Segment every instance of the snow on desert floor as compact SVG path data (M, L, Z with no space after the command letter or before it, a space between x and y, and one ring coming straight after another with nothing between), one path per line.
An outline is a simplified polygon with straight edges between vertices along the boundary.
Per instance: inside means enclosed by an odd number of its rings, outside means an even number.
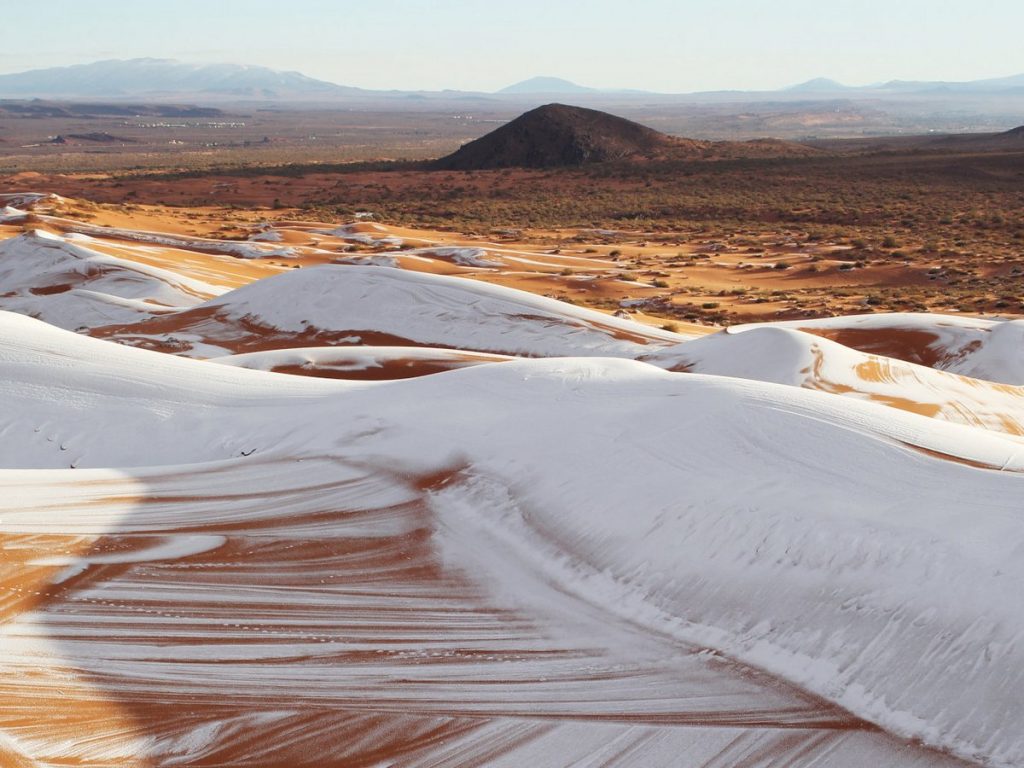
M1003 767L1024 765L1024 323L938 315L870 315L677 333L477 279L462 270L517 270L547 255L421 242L399 251L404 234L368 222L262 227L245 243L80 223L60 215L60 198L23 194L0 201L0 765L676 766ZM379 253L339 256L341 244L384 240Z

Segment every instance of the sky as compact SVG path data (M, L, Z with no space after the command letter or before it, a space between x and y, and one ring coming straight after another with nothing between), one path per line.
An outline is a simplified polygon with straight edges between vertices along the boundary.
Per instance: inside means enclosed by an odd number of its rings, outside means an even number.
M536 75L559 76L596 88L629 88L678 93L719 89L770 90L825 76L853 86L891 80L968 80L1024 73L1024 1L1015 0L698 0L263 0L47 0L44 9L34 3L0 0L0 74L116 58L157 57L196 62L232 62L292 70L336 83L374 89L491 91Z

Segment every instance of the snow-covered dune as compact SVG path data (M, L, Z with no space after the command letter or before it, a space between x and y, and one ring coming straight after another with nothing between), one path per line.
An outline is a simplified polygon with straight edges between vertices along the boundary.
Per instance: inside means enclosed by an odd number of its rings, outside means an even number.
M414 347L336 346L273 350L212 358L212 362L256 370L345 379L393 379L408 378L480 364L507 361L515 358L498 355L445 349Z
M0 447L0 465L7 467L118 467L220 460L269 446L290 429L281 409L344 386L341 382L278 376L227 366L215 366L84 337L13 313L0 312L0 395L5 405L0 428L4 437ZM245 420L226 432L216 415L222 411L246 414Z
M453 743L521 761L543 742L552 767L572 748L595 758L639 726L667 751L635 745L634 759L665 763L686 741L671 725L689 725L698 765L717 765L723 726L761 758L789 765L860 765L866 753L886 765L946 765L946 758L898 740L912 739L988 766L1014 766L1024 761L1022 632L1024 451L1016 438L824 392L730 377L672 373L641 362L601 358L514 361L403 381L351 384L237 369L104 343L8 314L0 315L0 434L0 480L0 536L10 557L0 647L0 680L14 691L21 723L64 698L72 725L87 717L90 684L127 708L84 747L90 759L136 748L160 761L216 754L287 754L257 723L279 723L322 754L326 712L391 714L370 732L421 760L446 758ZM63 750L59 725L19 729L19 749L52 758ZM535 719L580 724L575 731L532 730ZM158 703L164 737L140 742L124 735L151 733ZM789 731L791 752L758 740ZM416 729L445 734L442 747Z
M88 247L89 238L68 239L39 229L16 237L0 240L0 308L34 316L63 328L74 328L131 322L197 305L222 291L206 283L171 271L102 253Z
M329 265L291 271L246 285L174 317L131 326L100 329L100 336L122 340L151 337L199 338L233 352L247 352L286 347L352 344L418 345L522 356L611 356L634 357L652 345L675 344L687 337L521 291L450 276L418 273L384 267Z
M775 327L796 328L824 336L854 349L916 363L963 375L1007 384L1024 385L1024 320L1005 321L931 314L881 313L877 314L772 323Z
M97 226L73 219L50 216L41 216L37 218L64 234L167 247L202 253L217 254L244 259L278 258L294 256L295 252L290 248L269 243L208 238L182 234L107 226Z
M710 374L784 384L870 400L942 420L973 425L1014 435L1024 435L1024 388L967 377L888 357L860 352L822 337L787 327L764 325L735 328L659 350L641 359L670 370Z
M22 192L18 193L8 193L0 194L0 204L15 209L31 209L42 208L51 209L55 206L59 206L66 202L65 198L51 193L37 192Z

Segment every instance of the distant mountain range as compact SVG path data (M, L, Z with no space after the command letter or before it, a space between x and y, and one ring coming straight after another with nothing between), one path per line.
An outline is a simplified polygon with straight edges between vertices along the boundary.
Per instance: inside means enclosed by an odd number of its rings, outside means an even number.
M1007 77L958 82L954 81L908 81L896 80L864 86L849 86L827 78L816 78L786 89L789 93L840 94L863 93L919 93L923 94L947 92L972 93L994 93L1019 90L1024 89L1024 74Z
M498 94L571 94L596 93L597 89L586 87L561 78L544 76L540 76L519 82L497 91Z
M919 95L953 99L968 95L1024 94L1024 75L967 82L895 81L855 88L823 77L777 91L726 91L688 94L661 94L643 91L597 89L556 77L534 77L490 93L449 90L435 92L362 89L315 79L297 72L274 70L266 67L231 64L193 64L167 59L144 58L128 60L114 60L0 75L0 98L83 100L107 99L145 101L304 101L313 102L402 100L409 105L422 100L491 100L495 102L542 102L540 96L568 95L591 104L642 99L706 102L727 100L756 102L840 98L899 99Z
M34 70L0 76L0 98L64 98L71 99L206 96L225 98L280 99L329 99L374 95L401 96L416 93L403 91L375 91L346 86L312 78L297 72L279 71L259 66L228 64L190 64L168 59L143 58L128 60L110 60L81 65ZM509 86L493 94L479 94L449 90L438 93L449 97L454 94L503 96L620 93L582 86L558 77L535 77Z
M360 89L342 86L308 77L297 72L283 72L263 67L231 64L191 64L165 59L144 58L129 60L111 60L82 65L44 69L0 76L0 96L10 97L61 98L127 98L193 95L265 99L305 97L312 98L344 97L360 93Z

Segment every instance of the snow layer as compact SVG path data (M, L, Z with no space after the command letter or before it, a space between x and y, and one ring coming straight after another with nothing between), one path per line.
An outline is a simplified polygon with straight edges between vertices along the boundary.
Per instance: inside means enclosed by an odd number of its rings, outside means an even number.
M61 222L70 232L103 238L113 238L131 242L142 243L212 254L221 254L244 259L277 258L289 258L296 255L295 249L287 247L276 247L257 242L224 240L141 230L130 230L112 227L97 227L76 221L62 220Z
M210 362L257 370L269 371L279 368L299 368L324 371L355 372L381 368L387 363L398 363L414 366L429 364L437 364L452 368L509 360L513 358L490 354L444 349L417 347L406 347L343 346L339 347L319 347L273 350L212 358Z
M376 245L388 247L400 247L403 243L402 238L391 236L386 228L373 222L359 222L341 226L333 229L315 230L315 232L337 238L344 241L357 243L365 245Z
M486 249L477 247L431 247L402 251L403 255L415 255L429 257L444 260L460 266L488 268L499 268L506 267L505 263L490 255Z
M151 316L191 307L224 291L206 283L159 268L101 253L88 247L89 238L78 237L70 239L38 230L0 241L0 308L37 317L57 326L70 329L136 321Z
M65 199L57 195L49 193L36 193L27 192L23 193L10 193L0 194L0 203L6 206L23 209L30 209L42 202L55 203L65 202Z
M215 366L88 338L31 319L0 312L0 397L6 405L3 417L2 467L125 467L149 464L191 463L230 458L269 445L260 434L265 430L281 437L283 407L346 385L326 380L276 376L227 366ZM247 414L248 425L225 432L217 414L222 410Z
M775 327L800 328L813 331L851 331L874 332L879 336L868 343L875 345L885 344L885 336L890 336L890 346L916 344L919 348L907 350L916 357L936 357L935 367L957 374L1008 384L1024 385L1024 320L1011 321L929 314L895 313L880 313L867 315L771 323ZM908 332L926 335L926 341L900 341L900 334ZM754 325L733 327L734 332L759 327Z
M821 337L786 327L767 325L727 330L657 351L641 358L647 362L672 370L711 374L797 386L875 401L948 421L974 425L1015 435L1024 435L1024 388L996 384L890 358L866 354ZM999 346L991 344L989 354L994 356Z
M282 376L169 357L78 337L18 316L0 314L1 462L8 467L101 467L225 460L204 470L193 467L89 472L1 473L4 504L0 533L144 531L224 534L212 524L222 512L236 521L282 519L300 484L309 483L317 509L349 510L360 496L384 507L422 499L444 556L509 605L532 616L570 615L554 595L568 596L576 610L608 615L608 626L642 626L648 638L668 637L760 668L896 733L994 767L1024 763L1023 645L1024 533L1024 452L1016 438L827 393L727 377L670 373L640 362L606 359L525 360L405 381L362 386ZM127 681L167 673L182 691L216 677L225 692L286 684L264 674L269 647L235 644L202 646L202 655L127 640L102 669ZM7 626L5 663L18 670L33 657L17 638L39 638L32 622ZM565 713L566 683L559 683L521 711ZM337 684L319 668L289 666L287 680L317 689ZM168 502L130 507L133 494L110 485L129 481ZM214 477L225 495L223 505L189 504ZM509 706L510 689L499 689L505 701L478 699L466 712ZM408 667L404 675L458 681L436 670ZM89 653L110 653L100 645L72 646L87 669ZM596 623L588 627L591 644L612 643ZM295 525L315 525L318 518L295 512ZM599 712L602 697L592 690L587 712ZM443 700L460 702L457 681ZM303 645L276 652L304 655ZM447 482L423 483L446 472Z
M12 224L22 222L28 215L25 211L9 206L0 207L0 224Z
M229 319L250 321L275 330L299 333L312 329L332 331L370 331L394 335L427 345L515 355L635 356L649 344L664 344L681 341L685 337L521 291L454 277L363 266L332 265L292 271L249 284L202 305Z

